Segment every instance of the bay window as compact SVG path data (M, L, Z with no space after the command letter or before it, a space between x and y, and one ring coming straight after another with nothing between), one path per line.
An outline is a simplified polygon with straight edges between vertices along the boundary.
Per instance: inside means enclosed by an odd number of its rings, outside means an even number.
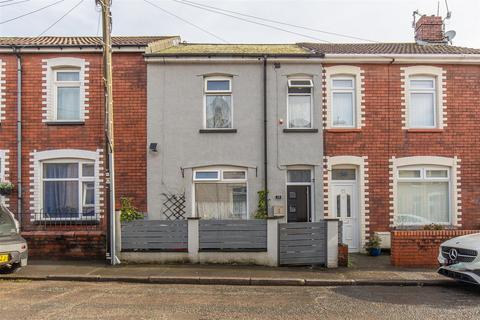
M233 117L232 100L232 79L225 77L210 77L205 79L204 97L205 101L205 125L204 123L206 129L227 129L232 128Z
M47 219L81 219L84 217L90 217L95 215L95 177L94 162L86 161L58 160L54 161L43 162L41 166L42 170L42 185L43 217Z
M415 225L442 224L451 224L451 199L450 172L449 168L437 166L427 167L399 167L397 171L397 193L396 197L397 205L397 211L395 219L396 225Z
M287 118L287 125L289 129L308 129L312 128L312 111L313 99L312 97L313 83L311 79L289 79L288 84Z
M220 169L218 170L199 170L194 172L194 201L195 215L204 219L248 219L247 206L247 178L246 171L234 169L230 170Z

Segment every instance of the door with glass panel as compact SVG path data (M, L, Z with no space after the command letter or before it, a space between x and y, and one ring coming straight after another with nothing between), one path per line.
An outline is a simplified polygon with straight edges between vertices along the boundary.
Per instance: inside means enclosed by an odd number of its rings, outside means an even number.
M313 202L311 197L312 191L312 170L308 169L293 169L291 170L287 170L287 222L307 222L311 221L311 217Z
M342 222L342 242L348 245L350 252L358 252L360 248L359 243L359 235L358 202L356 176L356 169L332 169L332 180L333 212L335 217L339 218Z

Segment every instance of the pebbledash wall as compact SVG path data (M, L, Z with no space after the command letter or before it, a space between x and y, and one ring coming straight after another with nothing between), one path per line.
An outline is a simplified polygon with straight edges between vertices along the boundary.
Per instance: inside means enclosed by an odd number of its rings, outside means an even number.
M359 103L361 123L357 128L347 129L332 129L328 124L328 90L324 90L325 149L324 168L325 191L329 189L331 167L335 164L353 164L360 170L360 210L361 238L363 244L373 232L389 232L400 227L395 224L396 201L394 197L396 185L396 167L403 165L442 165L450 168L451 204L451 229L478 229L480 225L480 149L478 134L480 127L480 65L442 64L431 65L369 64L344 64L342 70L357 70L361 76L357 86L361 89L361 99ZM406 125L406 76L412 72L418 74L435 74L440 89L437 101L439 108L439 129L408 129ZM328 72L340 66L325 63L325 86L328 86ZM325 192L325 214L332 214L329 204L328 192Z
M59 52L54 49L20 53L22 64L22 162L23 212L17 213L17 187L12 195L1 199L12 211L22 218L23 235L29 243L31 257L74 258L105 258L107 217L106 213L104 138L104 107L102 57L100 49L78 48ZM123 52L117 50L113 56L115 119L115 136L119 142L116 153L117 208L121 197L132 197L135 204L142 211L146 210L146 67L143 57L143 48L147 43ZM95 164L95 212L99 222L92 225L67 225L63 226L34 222L35 216L41 213L41 193L40 164L43 159L70 158L92 160ZM16 140L17 118L17 57L12 53L0 53L0 169L1 179L17 184L17 144ZM52 123L51 104L53 96L49 87L50 66L74 66L80 69L82 121L75 123ZM57 51L48 53L44 51Z

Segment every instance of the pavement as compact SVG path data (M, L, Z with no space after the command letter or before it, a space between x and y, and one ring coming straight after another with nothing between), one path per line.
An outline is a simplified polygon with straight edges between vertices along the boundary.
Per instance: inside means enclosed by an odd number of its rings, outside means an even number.
M349 267L342 267L335 269L329 269L317 267L270 267L235 265L210 265L188 264L167 265L139 264L121 264L117 266L106 265L105 262L86 261L29 261L29 265L13 274L0 274L0 280L39 280L102 282L117 282L171 284L247 285L278 286L363 286L371 285L384 286L455 286L456 282L437 274L435 269L416 269L391 267L389 254L378 257L372 257L361 254L350 255Z

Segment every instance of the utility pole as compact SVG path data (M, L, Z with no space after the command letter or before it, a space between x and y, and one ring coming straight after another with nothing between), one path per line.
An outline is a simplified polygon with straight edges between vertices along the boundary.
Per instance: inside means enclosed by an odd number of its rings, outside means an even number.
M96 0L96 4L101 6L102 12L103 38L103 57L105 105L105 140L106 172L107 196L109 200L107 206L108 214L109 242L110 263L113 265L120 263L116 253L116 224L115 201L115 181L114 158L114 124L113 101L112 70L112 54L111 31L112 22L110 9L112 0Z

